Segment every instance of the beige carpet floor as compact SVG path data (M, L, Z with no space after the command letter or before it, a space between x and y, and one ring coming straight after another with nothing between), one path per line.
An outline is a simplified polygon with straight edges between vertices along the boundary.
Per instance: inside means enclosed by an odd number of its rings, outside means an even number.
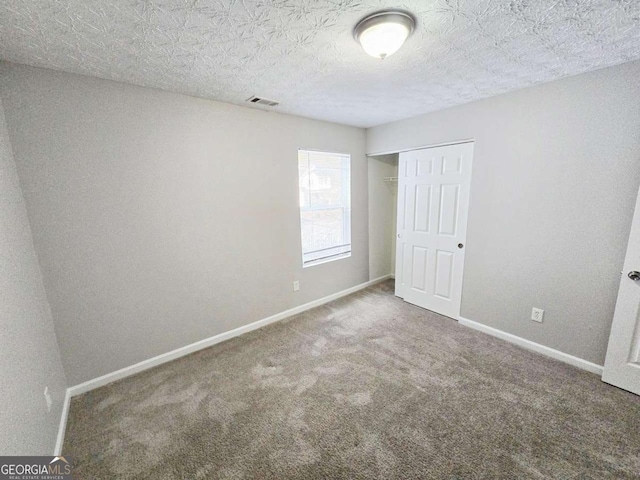
M525 350L460 325L455 321L412 306L393 296L393 282L386 282L294 317L72 399L64 453L72 457L77 478L195 479L200 478L250 479L543 479L640 479L640 398L601 382L597 376Z

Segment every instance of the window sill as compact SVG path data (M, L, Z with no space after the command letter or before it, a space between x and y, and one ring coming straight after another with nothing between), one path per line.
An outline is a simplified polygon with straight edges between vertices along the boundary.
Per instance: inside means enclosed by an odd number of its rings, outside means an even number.
M331 258L320 259L309 262L303 264L303 268L306 268L318 265L335 261L350 257L351 256L351 252L347 252L349 253L346 253L330 257Z

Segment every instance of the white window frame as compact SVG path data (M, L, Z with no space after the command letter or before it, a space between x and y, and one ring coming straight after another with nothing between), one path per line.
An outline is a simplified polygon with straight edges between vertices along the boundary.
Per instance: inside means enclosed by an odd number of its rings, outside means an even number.
M347 165L346 173L347 181L343 178L342 184L343 192L342 198L346 200L338 204L313 207L309 206L304 207L299 203L300 226L302 255L302 266L305 268L351 257L352 248L351 235L351 155L346 153L331 152L302 148L298 150L298 180L301 181L299 167L301 154L314 154L333 155L342 158ZM343 210L343 237L348 239L349 241L343 245L337 245L323 249L305 252L302 242L302 212L342 208ZM324 257L320 257L313 259L308 259L308 256L327 250L334 250L338 252ZM343 169L343 177L345 174L345 169ZM344 193L344 189L349 190Z

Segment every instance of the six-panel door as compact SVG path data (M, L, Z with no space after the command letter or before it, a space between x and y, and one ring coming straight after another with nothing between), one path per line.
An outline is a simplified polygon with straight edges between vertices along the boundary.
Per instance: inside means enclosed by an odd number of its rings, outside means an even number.
M406 301L456 319L460 312L466 231L473 149L473 143L460 144L402 152L399 158L397 247L396 258L396 294Z

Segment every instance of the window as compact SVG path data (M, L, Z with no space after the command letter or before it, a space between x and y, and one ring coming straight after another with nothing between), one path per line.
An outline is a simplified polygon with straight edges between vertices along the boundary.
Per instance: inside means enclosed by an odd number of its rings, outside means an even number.
M298 154L300 209L303 267L351 256L351 212L350 189L350 155L300 150Z

